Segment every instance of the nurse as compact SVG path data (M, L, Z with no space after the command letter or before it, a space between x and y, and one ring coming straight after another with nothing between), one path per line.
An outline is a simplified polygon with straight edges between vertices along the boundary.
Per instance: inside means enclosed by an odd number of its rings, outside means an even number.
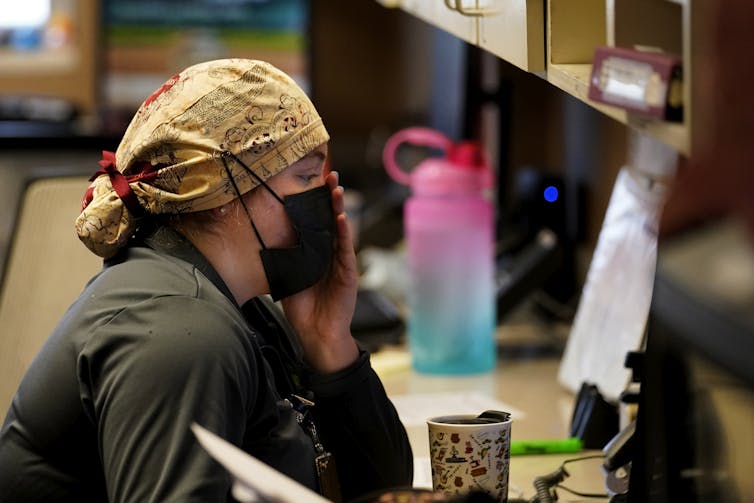
M106 152L86 194L75 227L81 241L105 263L55 329L23 379L0 432L0 501L230 501L230 476L203 451L189 429L194 421L313 489L337 501L412 482L412 456L406 433L370 364L368 354L357 346L349 331L357 290L356 262L337 173L325 170L329 136L312 102L291 78L266 62L230 58L198 64L176 74L142 103L114 154Z

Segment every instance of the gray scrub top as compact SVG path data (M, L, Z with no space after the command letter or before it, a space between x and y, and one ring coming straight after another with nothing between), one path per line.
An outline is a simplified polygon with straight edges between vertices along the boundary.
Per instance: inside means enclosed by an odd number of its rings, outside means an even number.
M192 422L198 423L307 486L317 490L313 442L297 422L289 399L291 393L305 394L316 402L312 412L325 447L335 455L344 500L385 488L411 485L412 457L406 434L364 352L354 365L334 375L316 375L301 360L284 319L260 298L240 308L217 273L189 242L163 226L109 260L66 313L26 373L0 431L0 501L231 501L229 475L204 452L188 429Z

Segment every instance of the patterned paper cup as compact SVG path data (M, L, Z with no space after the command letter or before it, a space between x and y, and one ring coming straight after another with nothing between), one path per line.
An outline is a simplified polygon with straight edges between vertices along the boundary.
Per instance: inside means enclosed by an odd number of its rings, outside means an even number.
M507 503L510 456L510 443L511 421L509 412L487 411L480 415L470 414L435 417L428 420L433 489L451 495L461 494L476 490L482 490L489 494L498 502Z

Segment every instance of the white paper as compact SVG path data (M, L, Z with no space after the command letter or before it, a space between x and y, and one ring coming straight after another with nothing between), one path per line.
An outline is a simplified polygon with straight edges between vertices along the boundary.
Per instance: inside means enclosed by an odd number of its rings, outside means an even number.
M560 367L558 378L560 383L576 393L584 382L595 384L606 399L616 402L628 383L630 373L624 366L626 354L641 348L652 296L656 263L658 223L665 195L664 188L658 185L651 188L642 185L626 167L619 172L610 200Z
M429 457L414 457L414 476L412 485L414 488L425 489L433 489L431 467L431 462Z
M194 423L191 427L199 442L215 460L225 467L234 479L233 496L245 502L262 501L274 501L278 503L329 503L329 500L276 470L204 428Z
M526 416L522 411L508 404L497 400L487 395L471 392L449 392L447 393L435 393L400 395L392 395L390 398L398 413L401 421L405 426L418 425L425 425L428 418L439 416L461 414L480 414L486 410L497 410L511 413L512 420L522 420Z

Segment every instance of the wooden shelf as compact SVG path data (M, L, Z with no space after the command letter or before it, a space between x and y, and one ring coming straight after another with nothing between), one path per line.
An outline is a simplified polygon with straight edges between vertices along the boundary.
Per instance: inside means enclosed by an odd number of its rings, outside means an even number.
M549 64L547 71L547 79L550 83L606 115L632 128L643 132L671 146L680 152L688 154L690 150L690 141L688 128L682 123L673 123L641 118L628 113L623 109L594 102L588 98L589 82L592 64Z
M548 0L547 33L548 60L546 77L547 81L604 114L634 129L649 135L669 145L681 153L689 155L691 151L691 83L686 79L683 85L684 119L682 123L666 122L629 113L623 109L593 102L588 98L589 82L592 67L591 62L597 46L613 45L625 47L644 46L658 47L668 52L681 54L684 63L684 75L690 76L691 54L690 9L688 0Z
M433 25L445 30L472 44L477 45L522 69L542 76L550 83L604 114L628 126L658 139L684 154L691 155L691 83L686 79L683 84L684 123L666 122L629 113L623 109L596 103L588 99L591 62L597 47L611 45L626 47L649 46L682 55L685 76L691 75L691 41L690 0L546 0L546 13L536 0L386 0L375 0L387 7L398 7ZM459 4L465 7L488 12L475 17L464 16L447 7ZM546 51L540 42L546 37ZM547 55L547 62L542 61L543 54Z

